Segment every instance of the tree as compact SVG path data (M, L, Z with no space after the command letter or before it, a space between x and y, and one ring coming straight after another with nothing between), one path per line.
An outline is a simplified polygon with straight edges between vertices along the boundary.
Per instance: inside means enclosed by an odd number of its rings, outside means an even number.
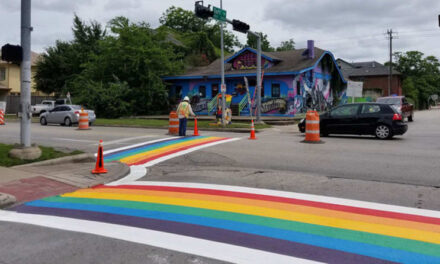
M205 33L213 46L220 49L220 27L218 23L215 23L213 19L204 20L195 16L194 12L183 9L179 7L172 6L165 11L159 21L161 25L169 28L175 31L175 34L180 34L181 38L198 38L192 34L200 34L201 32ZM235 47L241 47L241 44L236 36L230 31L224 29L224 47L227 52L233 52ZM191 51L193 47L189 46L187 49ZM195 54L191 53L189 54L193 55Z
M276 51L284 51L295 50L295 43L293 39L290 39L286 41L282 41L279 47L276 48Z
M270 52L275 50L274 48L270 46L270 42L269 42L267 34L265 34L261 32L257 32L261 37L261 47L262 51ZM257 47L257 37L252 34L248 34L247 37L247 41L246 45L248 46L256 49Z
M166 10L159 19L160 24L168 27L177 31L178 32L182 33L195 32L199 32L204 30L208 21L197 17L192 11L185 10L179 7L172 6Z
M72 30L74 38L71 42L57 41L54 47L49 47L41 57L42 59L37 62L36 78L36 89L48 94L55 93L56 97L68 93L68 83L77 75L81 73L83 69L83 64L89 60L91 54L98 52L98 42L106 36L106 32L99 23L93 21L88 24L83 21L75 14L74 17Z
M392 66L398 71L402 73L403 81L402 88L405 95L413 99L418 107L423 109L427 107L429 98L432 94L440 94L440 62L436 57L432 56L424 57L424 53L417 51L409 51L405 53L397 52L393 54L395 58L395 61Z
M118 17L111 20L108 24L111 34L107 35L100 25L96 23L86 24L75 16L73 29L74 39L69 42L57 42L55 46L48 48L40 61L36 76L38 90L49 93L54 92L58 95L70 92L74 103L84 105L94 109L100 117L117 117L126 115L158 114L168 111L168 94L160 76L173 75L183 72L182 54L175 52L175 47L167 38L166 32L153 30L147 23L131 23L126 17Z

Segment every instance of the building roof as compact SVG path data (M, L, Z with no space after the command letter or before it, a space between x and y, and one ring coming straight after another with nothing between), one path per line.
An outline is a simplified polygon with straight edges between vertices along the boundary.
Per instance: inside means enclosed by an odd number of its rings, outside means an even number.
M300 73L308 70L314 68L324 55L328 54L334 59L332 54L330 52L314 47L315 57L310 59L302 55L306 49L301 49L288 51L270 52L261 53L263 57L268 57L277 62L272 67L264 69L265 75L278 74L291 74ZM176 79L208 78L220 78L221 59L218 59L207 66L193 68L189 70L184 74L177 76L164 77L165 80ZM227 77L231 77L251 75L255 75L255 69L250 69L236 70L232 68L232 64L227 62L238 54L243 52L243 49L237 53L226 58L225 61L225 74ZM249 48L244 49L256 53L256 50Z
M41 56L40 54L32 51L31 54L31 66L36 66L37 63ZM4 61L0 59L0 64L6 64L9 62ZM0 54L1 56L1 51Z
M389 67L382 64L376 61L354 62L350 63L346 61L341 59L337 59L338 64L345 78L352 77L375 76L389 76ZM393 69L392 72L393 75L401 75L401 73Z

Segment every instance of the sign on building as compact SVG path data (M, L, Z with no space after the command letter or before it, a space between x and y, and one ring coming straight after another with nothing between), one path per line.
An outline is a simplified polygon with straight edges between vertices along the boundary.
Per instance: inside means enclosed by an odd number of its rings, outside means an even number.
M362 97L363 95L363 82L360 82L348 81L347 86L347 96L350 97Z

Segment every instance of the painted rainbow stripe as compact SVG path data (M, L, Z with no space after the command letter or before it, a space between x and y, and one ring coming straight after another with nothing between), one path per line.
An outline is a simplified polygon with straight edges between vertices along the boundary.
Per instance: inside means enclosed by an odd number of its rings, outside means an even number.
M143 144L130 148L112 152L104 155L104 162L119 161L125 163L128 165L142 165L154 160L197 147L223 141L230 140L229 138L204 136L198 136L196 137L172 138L159 141L160 142L151 142Z
M102 186L30 202L15 208L16 212L35 214L57 216L122 225L180 235L228 244L308 260L331 263L440 263L440 219L431 215L415 214L375 209L363 207L281 196L274 191L264 194L236 188L216 187L191 187L186 184L157 184L145 182L139 182L128 185L112 186Z

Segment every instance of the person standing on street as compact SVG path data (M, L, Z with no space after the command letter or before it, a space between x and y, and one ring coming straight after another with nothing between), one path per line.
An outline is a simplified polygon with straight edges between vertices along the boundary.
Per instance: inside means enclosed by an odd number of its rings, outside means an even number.
M183 100L184 101L180 103L177 109L177 112L179 120L179 136L186 136L187 119L189 116L190 115L195 117L196 116L193 111L190 104L189 105L189 100L188 96L185 96Z

